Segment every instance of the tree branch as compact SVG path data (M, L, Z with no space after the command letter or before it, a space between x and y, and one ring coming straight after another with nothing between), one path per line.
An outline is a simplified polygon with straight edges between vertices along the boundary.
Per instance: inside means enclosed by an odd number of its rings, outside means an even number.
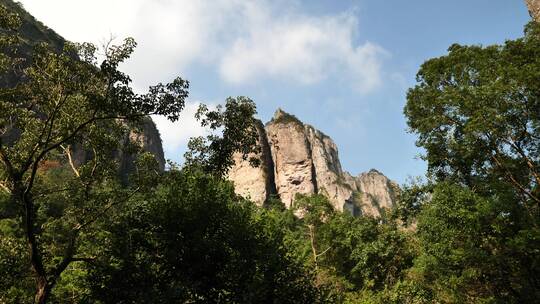
M8 157L7 154L3 148L1 141L0 142L0 159L6 168L6 170L10 178L10 179L14 180L19 177L17 176L19 175L15 170Z
M332 247L331 246L329 247L322 252L317 254L317 257L324 255L325 253L329 251Z
M76 231L80 231L87 226L94 222L98 219L114 206L127 201L140 190L140 187L138 187L130 193L124 200L114 201L109 202L104 208L101 212L99 212L93 217L87 221L83 223L80 223L75 226L73 230Z
M80 174L78 170L73 162L72 158L70 145L67 146L61 145L60 146L64 151L68 159L68 162L72 170L77 177L80 178Z
M5 185L5 181L1 182L0 183L0 188L6 192L6 193L10 194L12 193L11 189L7 186Z
M505 174L511 183L521 192L532 199L537 203L540 204L540 199L534 195L518 182L512 174L500 161L494 154L492 157L498 167L505 172Z
M532 160L527 156L525 152L521 147L514 139L509 139L511 140L503 140L506 142L516 150L516 151L525 161L531 173L535 179L537 185L540 185L540 176L536 170L535 165L534 165Z
M67 99L67 96L64 96L63 100L61 100L63 95L61 95L58 102L55 103L55 107L51 115L47 117L47 119L38 139L38 140L27 159L21 169L21 172L25 172L31 166L34 155L37 153L38 149L41 145L47 145L50 140L56 117L60 109L61 105L63 105ZM46 141L42 142L44 134L47 133Z

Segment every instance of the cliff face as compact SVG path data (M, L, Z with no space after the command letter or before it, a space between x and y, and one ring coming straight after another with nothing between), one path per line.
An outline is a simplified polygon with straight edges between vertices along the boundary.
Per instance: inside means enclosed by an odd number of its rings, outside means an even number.
M133 128L125 135L123 145L127 145L131 142L136 144L141 147L142 151L151 153L155 158L158 163L160 169L163 171L165 166L165 159L160 134L153 120L149 117L145 117L140 124L137 129ZM118 157L120 164L120 170L122 175L126 175L127 173L132 172L135 159L135 155L131 154L124 154L120 153Z
M317 186L313 163L311 146L304 128L303 124L289 116L280 110L278 110L274 118L266 127L266 131L271 150L272 159L274 160L274 170L276 190L286 207L290 206L296 193L304 194L308 194L317 192Z
M381 173L375 170L354 177L342 169L339 159L337 146L332 139L313 127L303 123L292 115L278 109L271 121L267 123L265 128L258 126L259 140L263 149L262 166L255 168L251 167L248 161L244 160L239 156L235 156L236 163L229 173L229 177L235 184L236 193L249 198L262 205L267 198L272 195L278 195L288 209L293 202L296 194L308 194L321 193L327 196L337 211L347 210L356 215L380 216L384 208L392 208L399 188Z
M276 193L274 181L274 167L269 144L263 124L259 121L256 127L259 135L258 142L261 147L261 151L259 155L257 155L261 161L260 166L254 168L248 161L243 159L240 153L237 153L233 156L236 164L228 173L228 178L235 181L235 189L237 193L252 200L260 205L271 195ZM248 159L253 156L249 154Z
M359 206L364 214L379 215L383 212L384 209L391 209L395 203L399 190L399 186L394 182L390 180L380 172L374 169L373 169L368 172L359 174L355 179L354 178L357 189L355 200L355 204Z
M540 0L527 0L524 2L526 2L529 12L531 16L535 21L540 22Z

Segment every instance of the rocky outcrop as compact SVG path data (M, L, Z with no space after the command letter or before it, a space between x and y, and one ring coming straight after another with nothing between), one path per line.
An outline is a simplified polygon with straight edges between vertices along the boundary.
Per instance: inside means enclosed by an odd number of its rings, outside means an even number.
M258 121L256 126L259 137L258 142L261 147L259 155L256 155L261 161L260 165L256 167L252 166L249 162L249 158L255 156L250 154L246 159L242 157L241 153L237 153L233 155L236 165L228 171L228 178L235 181L235 189L236 193L253 201L261 205L271 195L276 193L274 181L274 167L269 144L267 138L262 122Z
M354 178L357 190L355 200L356 198L355 204L360 207L363 214L367 214L375 216L380 216L384 209L390 209L394 206L399 190L399 186L375 169L371 169L369 172L363 173Z
M305 125L304 128L311 146L312 152L312 161L314 169L316 181L318 188L318 192L323 193L327 196L334 205L336 210L343 211L344 204L351 196L355 189L354 184L351 179L348 179L342 169L338 156L338 150L336 145L330 137L309 125Z
M540 0L527 0L524 2L526 2L529 12L531 16L535 21L540 22Z
M278 109L272 119L263 129L260 124L258 128L262 163L261 167L252 167L247 160L243 159L239 155L235 155L235 164L229 173L229 179L235 183L236 192L244 197L248 197L260 205L272 195L278 196L288 209L291 206L296 194L308 194L321 193L327 196L335 209L340 211L347 210L356 215L380 216L385 208L392 208L399 188L381 173L375 170L354 177L342 169L339 159L337 146L330 137L311 126L303 123L294 116Z
M317 193L317 188L316 177L313 166L311 145L307 138L303 124L295 118L279 109L272 120L266 125L266 131L271 150L272 157L275 166L274 170L276 190L284 204L289 207L297 193L304 194Z
M135 143L144 152L151 153L155 158L161 171L163 171L165 166L165 158L160 135L156 125L150 117L145 117L136 128L132 127L125 135L124 138L123 146L126 146L131 143ZM120 171L121 175L125 176L134 170L135 155L131 153L119 153L118 159L120 166Z

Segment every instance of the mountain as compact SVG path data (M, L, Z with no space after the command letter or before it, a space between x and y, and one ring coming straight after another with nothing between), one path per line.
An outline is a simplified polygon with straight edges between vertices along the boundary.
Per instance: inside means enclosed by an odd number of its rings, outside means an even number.
M9 0L0 0L0 5L4 6L10 11L17 13L21 20L21 25L19 29L19 34L22 39L21 53L27 61L31 61L33 46L39 43L47 43L54 51L61 52L66 42L65 39L36 19L26 11L20 3ZM150 117L145 117L137 128L130 128L129 132L124 135L124 145L128 144L130 140L139 144L144 151L152 153L156 158L161 169L164 170L165 162L164 154L161 140L158 129ZM119 151L116 156L120 164L121 175L126 175L133 167L134 155L123 153ZM7 77L0 77L0 87L6 87L14 86L22 80L13 75L7 75ZM78 163L82 163L88 160L92 156L86 151L79 151L76 146L74 152L75 159ZM8 142L14 139L10 138Z
M375 169L354 177L342 169L338 156L337 147L331 138L313 127L303 123L295 117L279 109L271 121L264 125L260 122L257 126L261 148L261 166L254 168L239 156L235 154L235 166L230 170L229 177L235 184L236 191L260 204L270 197L278 195L288 208L297 193L305 194L326 193L336 210L342 211L346 209L355 214L363 214L379 216L384 208L392 208L398 190L398 186ZM66 42L64 38L37 20L25 10L21 4L10 0L0 0L0 4L19 15L22 21L20 35L23 41L22 52L28 61L31 60L32 47L38 43L46 42L52 49L60 52ZM162 144L159 132L151 118L146 117L139 128L132 128L125 134L123 142L126 144L130 141L139 143L143 150L152 153L156 158L163 171L165 162ZM119 152L115 154L118 159L122 176L133 169L134 155ZM90 153L74 146L74 158L77 163L83 163L91 157ZM0 79L0 87L13 86L22 80L13 77Z
M294 116L278 108L271 120L263 127L261 122L257 128L259 135L261 166L253 167L245 160L239 154L235 155L235 164L229 172L228 178L234 182L236 192L241 195L250 198L260 205L273 196L278 196L289 209L296 194L308 194L321 193L327 196L337 211L347 210L356 215L380 216L384 208L393 208L399 189L398 185L375 169L357 176L353 176L343 169L339 160L337 146L331 138L310 125L304 123Z

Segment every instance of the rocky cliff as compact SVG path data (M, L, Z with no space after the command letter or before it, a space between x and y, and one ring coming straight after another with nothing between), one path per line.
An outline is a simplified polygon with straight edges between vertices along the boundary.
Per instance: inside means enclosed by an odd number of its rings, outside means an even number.
M526 3L530 14L532 18L538 22L540 22L540 0L526 0Z
M266 199L273 195L279 196L288 209L293 202L296 194L307 194L322 193L326 195L332 203L335 209L340 211L347 210L357 215L379 216L385 208L392 208L399 188L395 183L391 181L378 171L372 170L354 177L342 169L339 159L337 146L330 137L311 126L303 123L294 116L278 109L270 122L263 128L262 123L258 126L262 165L255 168L250 166L249 162L236 155L235 159L236 163L229 173L229 177L235 184L235 188L238 194L250 198L259 204L263 204Z
M235 181L235 189L237 193L258 203L262 204L267 198L276 193L276 189L274 181L274 164L272 158L269 144L263 124L260 121L256 126L259 136L258 143L261 147L260 154L256 156L261 160L260 166L254 167L238 153L234 155L235 165L228 171L228 178ZM253 155L248 156L252 157Z
M136 128L131 128L128 133L125 134L123 143L124 147L130 143L134 143L142 149L142 151L151 153L155 158L161 170L163 171L165 167L165 158L160 135L156 125L150 117L145 117ZM120 170L124 175L129 172L131 172L134 168L135 155L131 154L125 154L119 153Z

